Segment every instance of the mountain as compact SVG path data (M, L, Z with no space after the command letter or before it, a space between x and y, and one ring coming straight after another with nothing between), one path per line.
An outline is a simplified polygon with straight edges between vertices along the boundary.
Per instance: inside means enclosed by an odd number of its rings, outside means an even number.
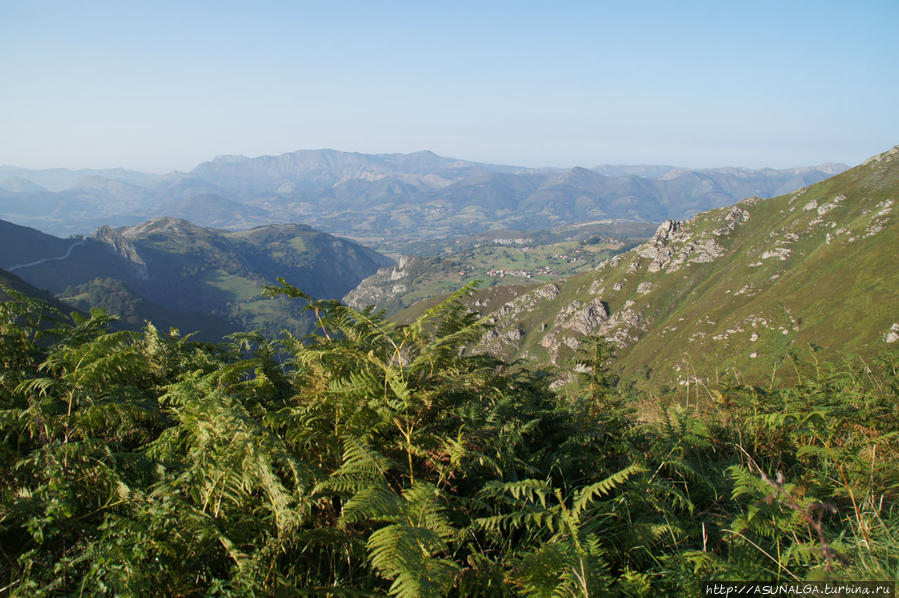
M27 193L46 192L46 189L21 176L12 176L0 181L0 189L16 193Z
M612 177L634 175L646 178L658 178L672 171L680 170L678 167L662 165L616 165L605 164L592 167L591 170L603 175Z
M276 336L283 327L303 333L309 324L299 306L283 300L262 299L260 289L282 277L316 298L339 298L376 270L392 263L389 259L355 243L334 237L303 225L269 225L246 230L228 231L201 227L181 219L166 217L123 228L102 227L88 238L64 240L4 222L4 230L14 233L4 237L3 243L16 249L15 238L30 244L29 263L12 264L16 274L37 287L45 288L80 308L103 307L138 325L144 318L187 331L200 330L202 338L214 339L239 329L259 329ZM10 266L12 253L4 252L0 267Z
M899 339L899 268L899 229L895 203L899 195L899 146L831 179L773 199L748 198L730 207L704 212L687 221L666 220L649 241L606 262L593 271L553 283L513 287L496 287L480 291L471 298L469 305L496 323L480 348L506 356L522 357L541 364L567 366L586 335L603 335L615 342L624 379L649 389L695 383L695 372L715 372L758 383L793 371L782 362L790 351L808 356L812 346L828 354L854 352L870 358ZM424 303L396 316L402 320L426 307Z
M844 167L836 165L779 170L727 168L694 170L663 166L602 166L591 169L528 168L481 163L439 156L427 150L408 154L364 154L326 150L300 150L276 156L220 156L189 171L157 176L118 170L76 171L34 171L0 166L0 178L19 177L43 186L45 190L14 181L0 190L0 216L61 235L84 234L102 225L125 226L162 216L186 217L202 225L234 229L277 222L303 222L331 233L350 237L393 253L403 253L410 246L432 237L458 237L495 229L533 230L550 228L599 219L620 219L658 222L667 218L679 219L753 195L767 197L792 191L827 178Z
M29 169L6 165L0 165L0 178L15 177L24 179L45 189L56 192L68 189L77 185L86 178L93 177L99 177L116 180L142 186L151 186L159 179L158 175L120 168L100 169L84 169L74 170L62 168L48 169Z
M149 211L151 216L162 214L171 217L187 220L205 226L224 228L244 228L268 223L270 220L264 210L243 204L212 193L200 193L187 195L159 204Z
M241 194L252 194L262 192L275 192L283 188L332 186L348 179L362 179L375 180L382 176L400 173L413 176L430 177L437 182L442 177L450 181L480 169L517 172L528 170L523 168L494 166L439 156L428 150L406 154L365 154L324 149L320 150L302 150L277 156L264 156L253 158L241 156L221 156L197 166L190 174L197 178L214 182Z

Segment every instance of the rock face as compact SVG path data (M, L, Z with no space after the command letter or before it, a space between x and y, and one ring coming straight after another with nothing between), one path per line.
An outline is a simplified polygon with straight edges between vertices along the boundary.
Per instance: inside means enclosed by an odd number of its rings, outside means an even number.
M134 243L121 233L108 226L102 226L94 233L94 238L104 243L116 254L133 266L135 276L141 280L145 280L149 278L149 273L147 264L138 251Z
M599 299L594 299L585 304L575 300L559 312L555 318L552 329L541 339L541 345L549 351L552 363L556 364L562 344L571 349L577 349L581 343L576 338L591 335L609 318L608 306Z
M650 272L656 272L664 268L673 258L675 254L675 249L669 246L669 240L672 240L680 224L677 220L665 220L660 226L651 239L638 250L638 256L651 260L647 269Z
M478 346L477 350L499 355L512 351L516 351L521 347L523 335L521 329L517 323L521 316L534 310L538 304L555 299L559 292L559 287L554 284L546 284L523 294L503 304L496 310L488 314L488 320L493 326Z
M409 280L411 276L411 268L419 262L420 258L405 256L400 256L395 266L381 268L374 274L364 280L355 288L342 298L342 302L356 309L362 309L370 305L378 305L386 299L406 292L409 288Z

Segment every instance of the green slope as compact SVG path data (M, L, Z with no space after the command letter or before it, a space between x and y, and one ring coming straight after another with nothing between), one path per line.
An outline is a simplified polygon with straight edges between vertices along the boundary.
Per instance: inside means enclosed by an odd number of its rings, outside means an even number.
M812 345L828 353L854 352L870 357L888 346L899 321L899 229L895 214L899 191L899 148L892 149L847 172L797 192L767 200L750 198L728 208L705 212L686 222L666 222L649 242L612 259L593 271L554 284L526 287L513 294L482 291L471 304L496 322L496 328L482 346L508 356L524 356L538 363L566 365L586 334L601 334L615 340L624 379L649 388L692 383L693 372L736 373L747 380L770 380L785 356L790 350L807 353Z

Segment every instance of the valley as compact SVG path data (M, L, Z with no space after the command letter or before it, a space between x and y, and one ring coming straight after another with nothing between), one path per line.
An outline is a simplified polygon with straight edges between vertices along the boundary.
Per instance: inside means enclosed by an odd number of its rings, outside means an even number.
M607 259L638 244L656 228L651 223L618 221L539 231L494 231L447 241L432 240L415 248L425 256L401 256L396 265L379 271L363 281L342 299L346 304L361 309L370 305L391 315L417 302L445 295L472 281L478 281L482 287L522 284L539 281L549 282L591 270ZM430 250L438 255L426 255Z

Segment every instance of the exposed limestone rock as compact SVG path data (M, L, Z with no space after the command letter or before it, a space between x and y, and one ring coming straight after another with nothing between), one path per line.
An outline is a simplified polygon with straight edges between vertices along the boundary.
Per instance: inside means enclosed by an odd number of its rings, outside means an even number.
M880 208L866 228L863 238L867 238L875 235L883 231L886 227L888 220L888 216L892 209L893 203L894 203L892 199L887 199L877 204L875 208Z
M899 323L893 323L891 327L887 332L884 337L884 341L891 344L899 341Z
M673 272L688 264L712 262L724 253L724 249L712 239L701 235L694 237L676 221L668 220L661 225L652 238L637 251L637 256L651 260L646 271L653 273L662 270ZM711 233L718 236L727 234L749 218L749 212L735 205L725 218L726 225Z
M870 165L882 162L890 162L894 160L899 153L899 144L887 151L872 157L865 161L862 165Z
M674 220L666 220L659 227L656 232L642 247L637 250L637 255L641 257L650 259L650 263L647 269L650 272L656 272L662 269L670 262L675 253L674 247L669 247L669 241L671 241L678 230L680 223Z
M478 351L499 355L508 350L520 348L523 336L521 330L518 326L518 317L527 312L531 311L539 302L553 299L559 294L559 288L554 284L550 283L528 292L504 304L497 310L488 315L488 320L493 323L499 322L498 326L488 332L481 340L477 348Z
M563 341L566 346L573 350L577 350L580 346L580 342L576 338L572 337L565 337Z
M713 261L722 255L725 250L716 243L710 239L687 245L684 253L688 263L708 263ZM675 265L679 262L675 260Z
M407 292L409 288L408 281L410 274L410 268L418 258L405 256L401 256L398 260L396 265L380 269L372 275L365 279L354 289L342 299L343 303L357 309L363 309L370 305L376 305L390 298Z
M612 269L616 267L620 264L622 259L625 254L618 254L607 260L598 265L596 269L598 270L605 269Z
M523 313L532 309L536 304L542 300L550 300L555 298L559 292L559 287L554 284L550 283L517 297L511 301L504 304L494 313L489 315L505 318L513 318Z
M750 219L750 212L738 205L733 206L725 217L725 225L715 230L714 233L717 236L724 236L735 230L738 226L744 223Z
M843 195L837 195L832 201L825 204L817 207L817 212L820 217L837 207L840 203L847 198Z
M145 280L149 278L149 273L147 265L134 244L122 234L108 226L100 226L93 235L95 239L108 245L112 251L120 256L133 266L136 276L140 279Z
M562 344L575 350L579 344L574 335L583 336L591 335L601 324L609 318L608 307L600 299L594 299L585 304L575 300L558 313L554 321L552 329L547 333L541 341L541 345L548 349L553 363L555 363Z
M633 300L628 300L622 307L608 318L599 328L599 334L609 339L618 345L624 345L635 342L639 339L634 332L642 323L644 328L645 326L642 313L636 311L634 308L636 304Z
M764 251L760 258L765 259L777 258L783 261L787 260L791 253L791 251L789 248L779 247L771 250Z
M637 288L637 292L642 295L648 294L652 290L653 284L650 282L641 282Z
M495 329L489 329L483 338L483 342L487 344L510 345L519 346L523 335L521 330L516 327L512 327L504 329L500 332Z
M572 330L583 335L590 335L599 323L608 319L609 315L608 309L604 303L598 299L594 299L582 307L579 301L575 301L571 304L556 317L555 322L559 328Z
M549 388L554 391L559 389L573 382L575 378L575 373L572 371L566 371L561 374L557 379L550 383Z

